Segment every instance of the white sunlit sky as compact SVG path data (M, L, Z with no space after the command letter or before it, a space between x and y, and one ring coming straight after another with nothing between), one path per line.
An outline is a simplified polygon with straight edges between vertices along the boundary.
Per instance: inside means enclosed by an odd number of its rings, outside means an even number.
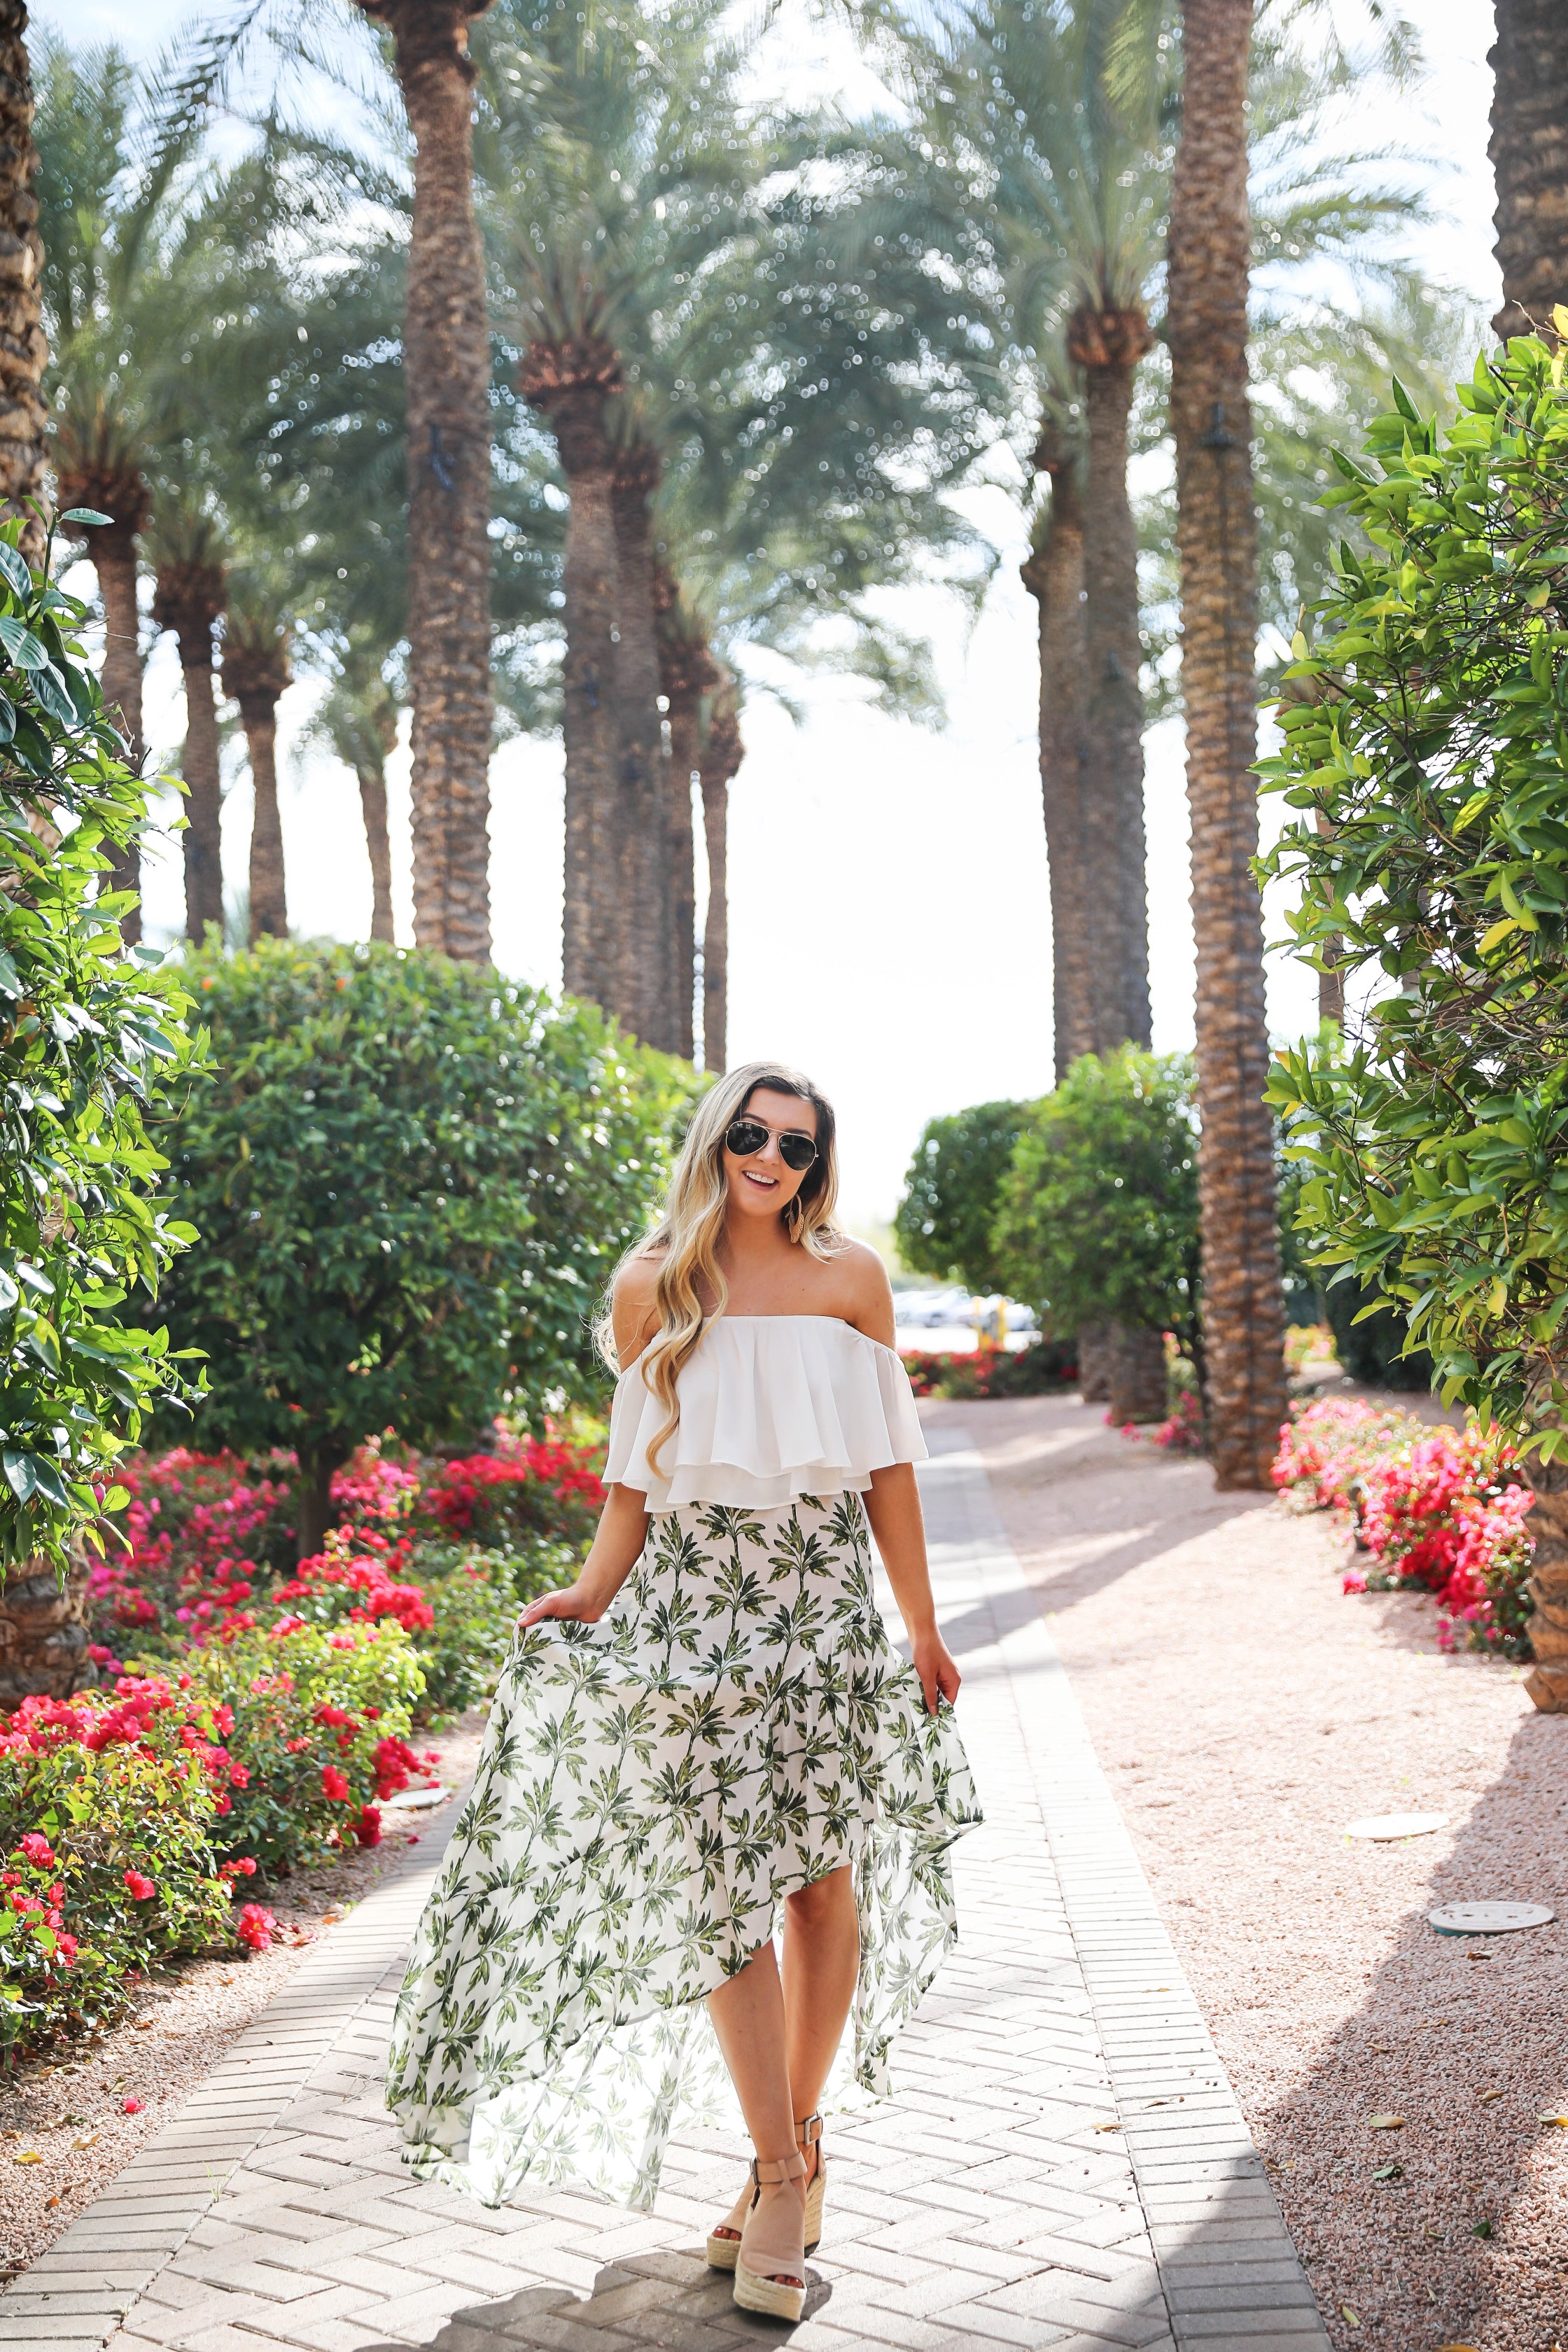
M809 682L799 727L763 694L752 694L744 717L748 757L731 796L731 1060L781 1056L808 1070L837 1103L843 1145L845 1215L863 1230L889 1218L924 1120L982 1099L1041 1093L1050 1082L1050 931L1036 750L1037 676L1032 603L1016 577L1026 544L1018 499L996 488L977 493L967 510L1002 552L993 587L975 627L937 589L904 594L897 617L931 633L947 699L947 726L933 733L868 709L850 681ZM1491 10L1479 0L1424 0L1414 11L1427 67L1419 92L1401 101L1393 132L1411 152L1437 160L1401 167L1436 215L1410 230L1408 253L1489 315L1500 299L1492 247L1493 184L1487 152ZM498 752L492 771L492 896L496 961L512 975L553 987L560 982L562 761L559 742L512 741ZM347 770L299 744L317 688L307 680L291 688L280 709L281 795L291 923L300 934L367 936L372 896L356 789ZM1147 737L1147 821L1153 1041L1158 1051L1192 1045L1194 982L1182 731L1172 720ZM149 56L193 19L189 5L157 0L44 0L33 16L77 42L110 37ZM813 79L854 103L857 68L841 35L815 27L796 6L780 70L794 94ZM183 734L183 699L172 638L153 652L148 682L148 740L167 751ZM1282 1037L1315 1024L1315 975L1279 954L1270 962L1269 1022ZM395 891L399 938L412 940L406 755L393 776ZM147 880L149 934L174 936L182 925L178 853L173 841ZM228 887L243 883L250 823L250 790L239 768L224 808ZM1369 99L1354 136L1373 146L1391 136L1386 93Z

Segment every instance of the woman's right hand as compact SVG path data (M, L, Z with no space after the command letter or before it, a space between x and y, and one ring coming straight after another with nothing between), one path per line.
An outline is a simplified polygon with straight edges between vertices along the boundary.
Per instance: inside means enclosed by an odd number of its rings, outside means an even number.
M539 1596L527 1606L518 1620L518 1630L522 1631L545 1619L566 1619L584 1622L595 1622L604 1613L604 1604L589 1595L580 1580L566 1587L552 1591Z

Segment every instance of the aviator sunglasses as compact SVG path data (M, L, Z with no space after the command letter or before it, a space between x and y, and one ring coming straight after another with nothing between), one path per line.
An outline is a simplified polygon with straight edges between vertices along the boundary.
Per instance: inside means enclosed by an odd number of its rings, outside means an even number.
M733 1119L724 1133L725 1148L734 1156L742 1159L755 1155L763 1150L773 1130L754 1118L742 1116ZM783 1130L776 1135L780 1156L785 1166L796 1173L807 1171L818 1156L816 1144L810 1136L800 1130Z

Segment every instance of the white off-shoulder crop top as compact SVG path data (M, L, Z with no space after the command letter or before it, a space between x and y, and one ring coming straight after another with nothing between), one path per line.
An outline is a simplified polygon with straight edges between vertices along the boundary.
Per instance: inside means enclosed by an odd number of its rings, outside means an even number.
M699 1502L762 1507L787 1505L798 1496L867 1490L875 1469L926 1459L927 1452L907 1372L898 1353L836 1318L806 1315L724 1316L713 1319L678 1377L679 1422L660 1453L658 1472L650 1467L647 1451L665 1419L664 1408L644 1381L640 1360L619 1376L615 1393L605 1479L646 1492L650 1513Z

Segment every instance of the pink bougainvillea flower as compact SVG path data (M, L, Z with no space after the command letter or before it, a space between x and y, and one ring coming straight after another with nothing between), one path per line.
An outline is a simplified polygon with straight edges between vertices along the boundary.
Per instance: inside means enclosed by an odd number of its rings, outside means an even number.
M382 1816L379 1809L374 1805L368 1805L363 1808L353 1825L354 1837L361 1846L373 1847L380 1843L382 1832Z
M42 1833L35 1832L24 1834L18 1842L18 1850L29 1863L41 1869L53 1869L56 1865L56 1856L47 1839Z
M144 2103L139 2099L129 2095L122 2102L122 2112L129 2116L137 2114L143 2111Z
M132 1869L127 1869L123 1874L126 1886L134 1899L140 1902L149 1900L155 1896L157 1890L153 1881Z
M337 1766L326 1765L321 1770L321 1786L324 1796L331 1801L341 1801L349 1796L349 1783L342 1770Z

